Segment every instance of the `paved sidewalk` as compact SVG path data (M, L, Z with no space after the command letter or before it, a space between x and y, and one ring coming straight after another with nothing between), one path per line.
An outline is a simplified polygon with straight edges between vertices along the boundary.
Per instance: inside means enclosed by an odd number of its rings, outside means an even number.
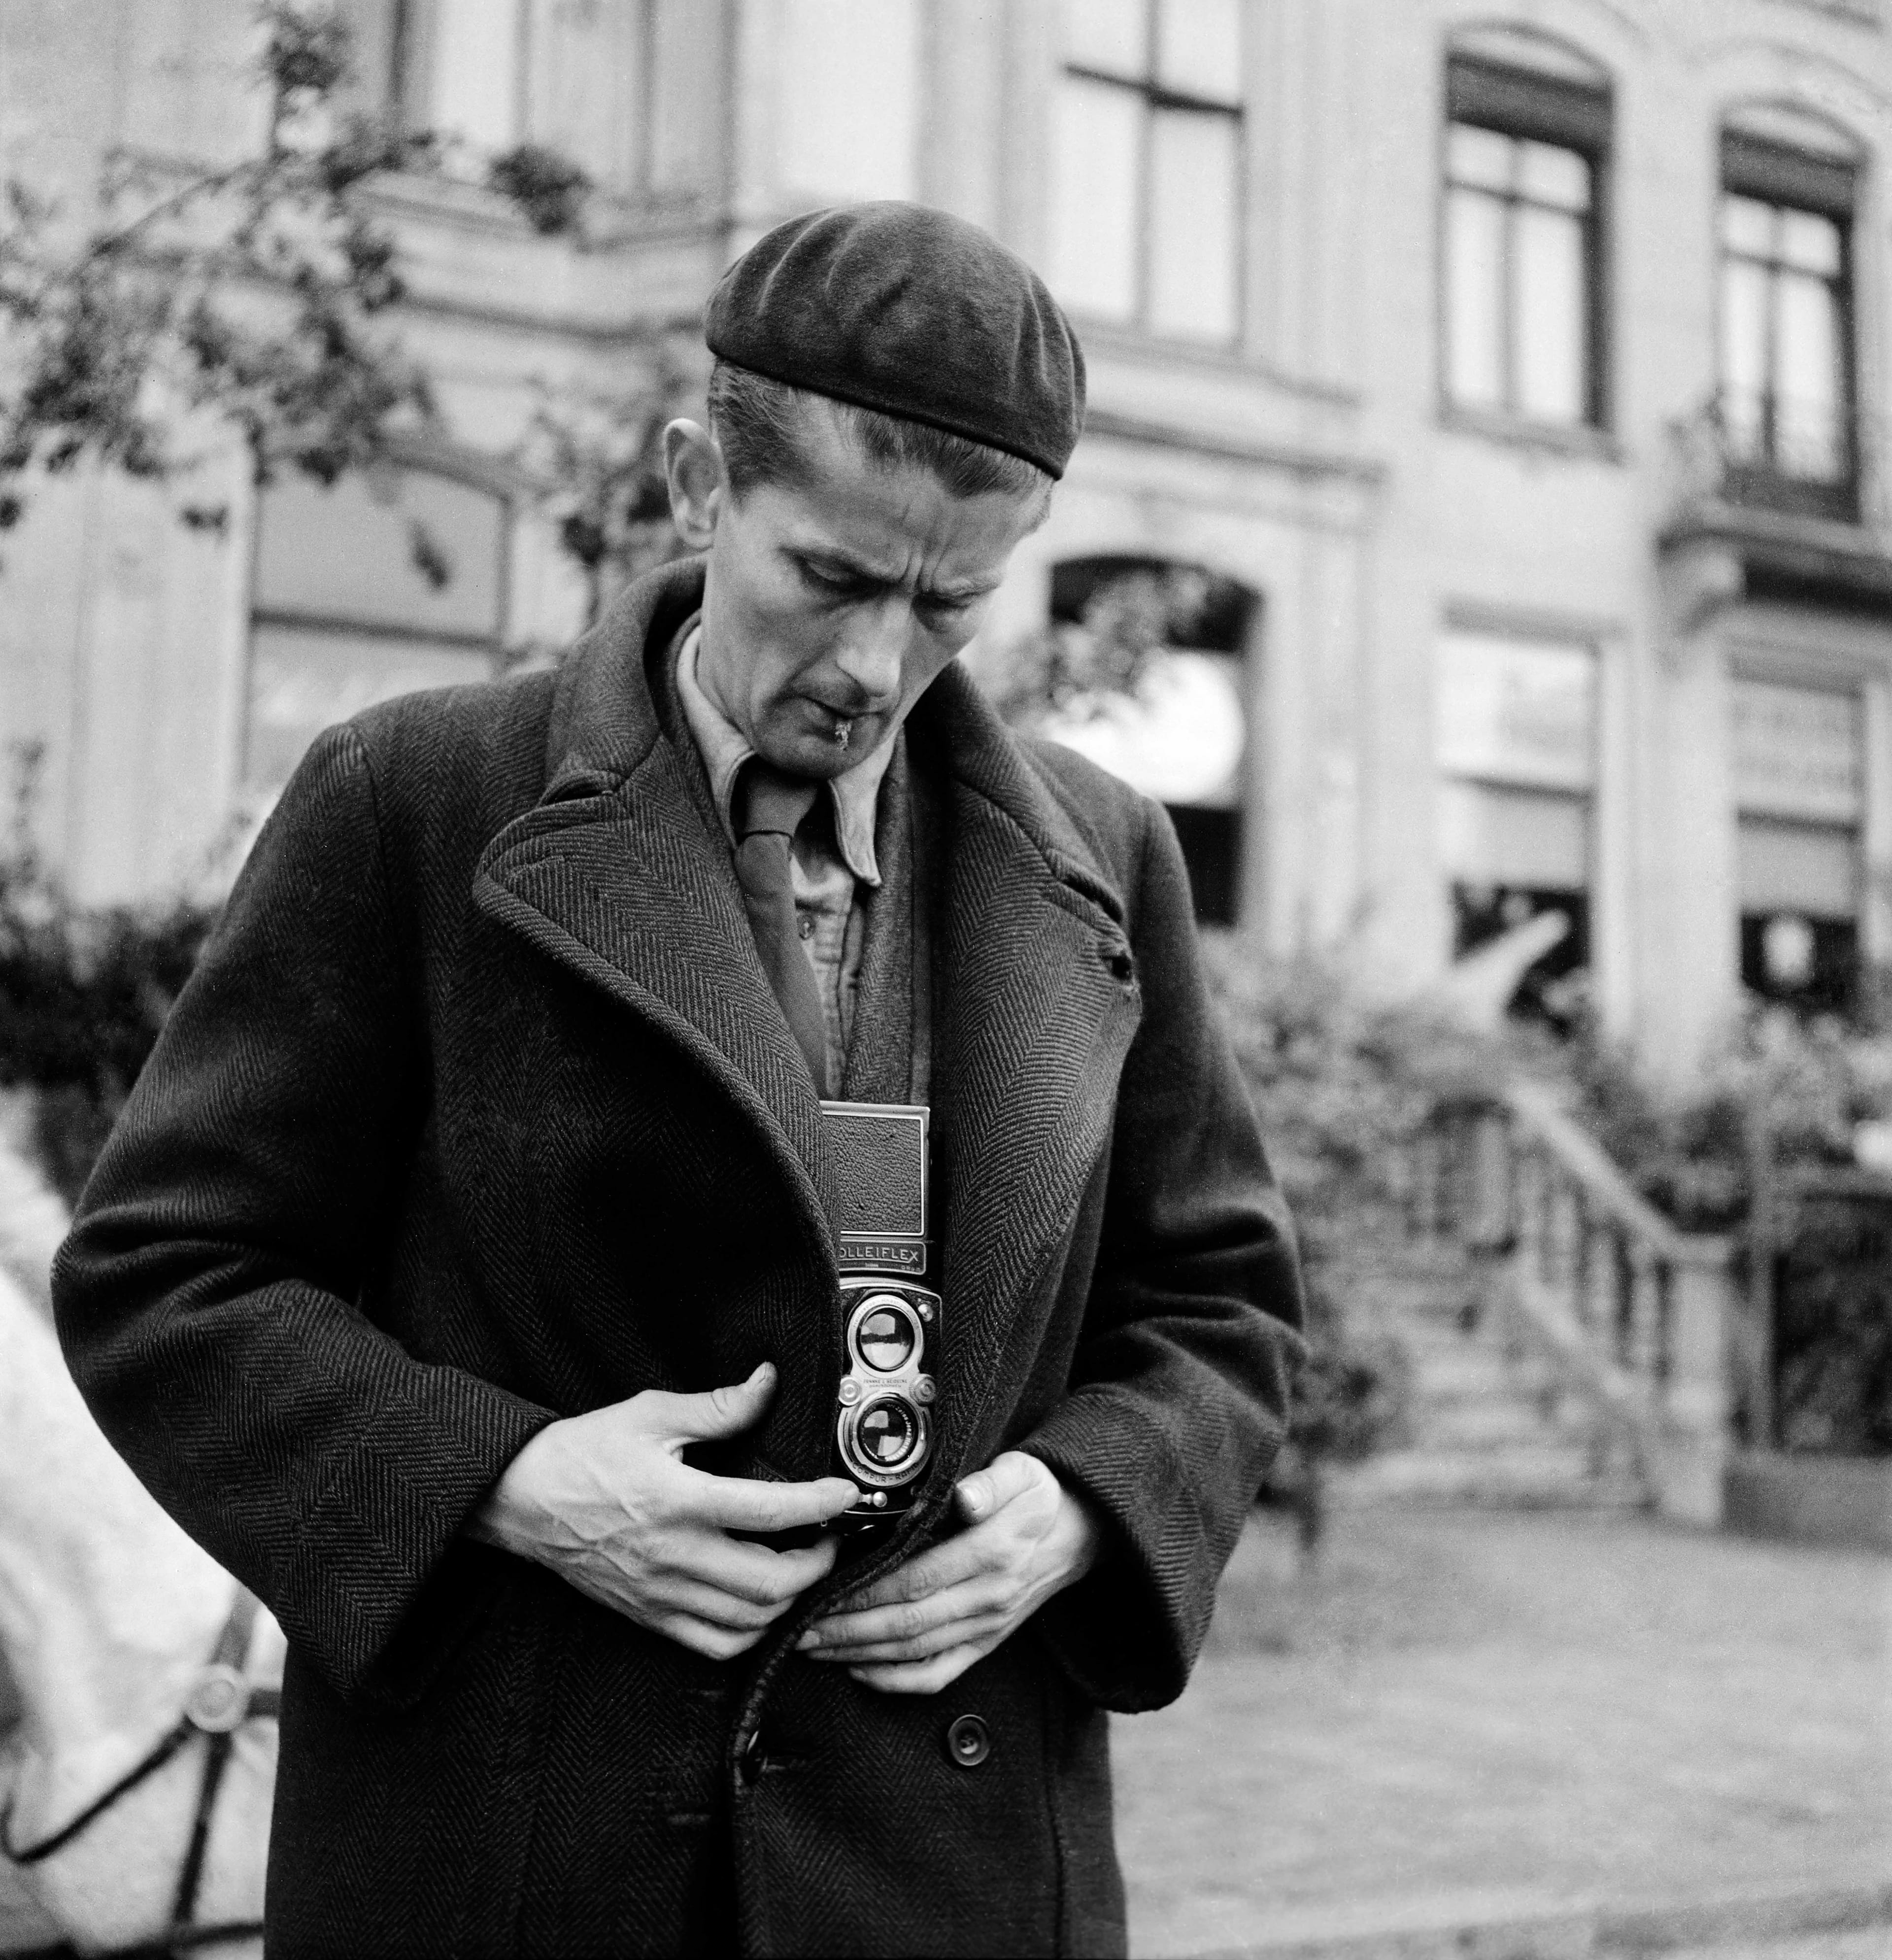
M1892 1560L1696 1533L1635 1515L1383 1511L1340 1515L1317 1572L1299 1575L1286 1528L1259 1518L1239 1549L1197 1678L1174 1709L1115 1723L1121 1846L1130 1885L1133 1952L1163 1956L1367 1934L1395 1924L1474 1924L1604 1907L1808 1894L1892 1884ZM1859 1954L1892 1952L1890 1927L1858 1939Z

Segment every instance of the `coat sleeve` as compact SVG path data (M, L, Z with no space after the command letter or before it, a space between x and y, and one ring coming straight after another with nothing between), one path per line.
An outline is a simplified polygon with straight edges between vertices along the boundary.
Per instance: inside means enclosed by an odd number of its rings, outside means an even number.
M549 1413L457 1369L423 1364L365 1316L358 1302L384 1251L425 1115L428 1061L413 959L390 884L367 749L358 731L343 726L315 744L264 829L94 1170L53 1274L56 1322L73 1374L101 1427L162 1505L274 1611L287 1634L340 1692L397 1691L381 1664L399 1628L400 1653L425 1647L456 1586L433 1589L430 1614L414 1610L465 1519Z
M1121 1077L1095 1274L1066 1395L1021 1446L1092 1501L1105 1526L1106 1552L1087 1578L1053 1599L1037 1623L1075 1685L1096 1703L1127 1713L1164 1705L1181 1692L1208 1626L1217 1583L1285 1429L1290 1372L1302 1351L1300 1276L1286 1208L1270 1169L1251 1102L1206 979L1182 855L1165 813L1150 805L1130 924L1144 1017Z

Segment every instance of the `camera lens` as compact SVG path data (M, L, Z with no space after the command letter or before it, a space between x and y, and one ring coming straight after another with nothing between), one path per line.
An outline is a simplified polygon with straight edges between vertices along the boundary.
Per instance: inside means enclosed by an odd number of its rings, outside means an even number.
M892 1471L904 1464L921 1444L922 1432L917 1411L903 1398L887 1396L870 1403L860 1414L855 1431L857 1447L866 1461L882 1471Z
M876 1373L894 1373L902 1369L912 1357L916 1343L916 1332L908 1315L884 1306L870 1310L861 1319L857 1332L857 1344L862 1362Z

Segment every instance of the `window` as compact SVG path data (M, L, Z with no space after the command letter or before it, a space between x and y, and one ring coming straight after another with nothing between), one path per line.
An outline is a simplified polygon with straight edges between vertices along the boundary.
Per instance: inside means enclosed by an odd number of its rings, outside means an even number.
M1240 320L1241 0L1067 0L1064 11L1066 65L1055 100L1051 285L1076 312L1171 338L1227 345L1236 338Z
M1835 515L1855 512L1851 235L1855 172L1848 163L1798 154L1740 130L1723 133L1719 223L1719 420L1734 490Z
M1456 409L1553 426L1601 425L1605 421L1601 240L1611 99L1601 83L1498 66L1483 57L1455 52L1448 65L1443 235L1443 384L1446 402Z
M1164 804L1175 826L1189 873L1197 918L1205 924L1233 924L1239 915L1247 739L1245 648L1250 638L1255 597L1239 583L1191 568L1143 558L1101 557L1065 562L1054 570L1051 608L1054 620L1080 623L1098 597L1124 578L1156 578L1169 609L1166 648L1150 661L1140 695L1089 704L1092 711L1055 717L1042 730Z
M1738 679L1733 698L1742 984L1762 997L1811 1011L1844 1012L1855 1001L1859 974L1863 775L1863 706L1858 693Z
M505 600L507 508L495 495L442 476L389 469L345 476L326 491L304 479L284 479L265 491L261 499L255 568L243 779L249 791L266 798L282 787L310 742L323 729L381 700L418 689L491 678L497 667Z
M1454 905L1454 956L1461 956L1547 913L1560 915L1565 930L1525 970L1512 1009L1552 1020L1563 1018L1555 983L1589 965L1591 862L1595 740L1595 657L1588 646L1474 632L1448 632L1439 645L1435 705L1439 851Z
M557 148L606 186L618 189L647 189L657 24L653 0L396 0L393 39L396 93L410 123L456 138L466 148L456 162L479 177L486 157L530 140Z

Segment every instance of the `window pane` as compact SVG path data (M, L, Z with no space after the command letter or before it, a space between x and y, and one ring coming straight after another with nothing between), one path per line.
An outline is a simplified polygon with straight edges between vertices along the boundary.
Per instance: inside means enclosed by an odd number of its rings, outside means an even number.
M302 477L285 479L262 493L253 603L259 611L396 627L424 633L489 637L498 633L504 508L497 497L446 478L413 473L350 476L326 490ZM413 531L418 523L448 560L447 580L437 586L414 563Z
M1499 407L1503 403L1502 265L1505 206L1499 200L1477 192L1461 189L1451 192L1448 206L1447 257L1447 386L1449 399L1463 406Z
M1734 196L1724 196L1721 205L1721 231L1723 244L1731 250L1757 256L1771 256L1773 250L1774 208L1756 200Z
M1240 97L1240 0L1159 0L1158 77L1164 85L1181 92L1232 103Z
M1779 277L1776 370L1776 461L1787 475L1830 480L1844 473L1840 432L1840 343L1834 294L1825 282L1794 274Z
M1757 460L1764 453L1763 398L1766 391L1769 275L1762 266L1740 260L1724 259L1721 269L1720 391L1722 419L1731 455L1737 460Z
M1519 190L1532 200L1572 212L1587 212L1591 202L1591 167L1587 160L1578 152L1536 142L1526 141L1519 144Z
M252 641L244 777L250 788L273 791L285 782L308 746L323 729L383 700L419 690L490 679L494 665L490 654L437 647L402 639L259 625Z
M920 50L916 0L790 0L784 11L784 51L781 78L783 173L792 192L824 199L910 199L915 194Z
M1781 256L1786 263L1802 271L1836 276L1841 267L1841 246L1840 228L1833 221L1817 214L1785 209L1781 213Z
M1497 132L1464 124L1453 124L1448 132L1448 170L1453 182L1504 190L1511 187L1513 140Z
M484 149L506 149L517 141L519 0L441 0L434 21L431 119L434 126Z
M1224 342L1234 339L1238 323L1236 210L1239 123L1233 116L1209 113L1157 112L1153 126L1149 325L1155 332Z
M1129 90L1067 77L1059 87L1055 120L1054 186L1050 284L1076 310L1110 319L1129 320L1136 307L1137 165L1142 97Z
M1148 59L1147 0L1066 0L1064 12L1066 58L1073 63L1140 78L1146 75Z
M1516 290L1514 342L1519 411L1536 419L1564 423L1582 422L1585 413L1587 333L1585 309L1583 239L1581 220L1567 214L1522 206L1515 213Z
M1741 911L1747 914L1781 912L1803 917L1852 917L1858 908L1859 883L1859 834L1855 829L1742 816L1738 827L1738 873Z

